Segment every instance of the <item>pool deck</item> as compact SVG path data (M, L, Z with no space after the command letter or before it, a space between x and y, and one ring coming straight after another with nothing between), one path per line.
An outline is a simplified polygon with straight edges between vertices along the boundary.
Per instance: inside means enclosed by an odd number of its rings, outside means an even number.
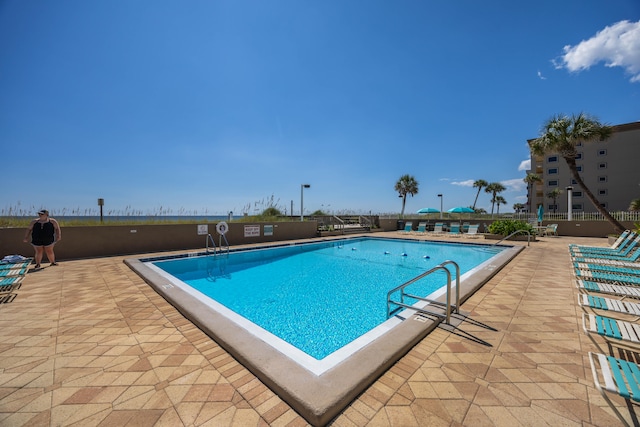
M27 275L13 302L0 304L0 426L305 426L307 422L230 355L171 306L122 261L126 256L67 261ZM573 243L606 246L606 239L550 237L534 242L461 306L472 318L496 328L497 332L466 324L462 329L493 346L489 347L437 328L404 356L330 423L334 426L404 426L444 425L490 426L547 425L613 426L621 424L594 387L586 352L597 350L581 329L581 310L577 305L577 290L572 279L567 245ZM628 420L632 419L622 399L613 399ZM379 234L385 237L408 237L400 232Z

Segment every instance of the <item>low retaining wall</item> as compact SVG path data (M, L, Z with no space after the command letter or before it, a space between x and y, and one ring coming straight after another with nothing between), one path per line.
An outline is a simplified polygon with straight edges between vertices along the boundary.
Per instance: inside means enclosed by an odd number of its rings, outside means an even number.
M203 250L206 246L206 234L211 233L217 246L219 241L216 231L216 222L202 225L194 224L124 225L94 226L62 226L62 239L55 247L56 258L60 260L147 253L181 250ZM226 236L230 246L245 244L273 242L317 237L317 221L299 222L255 223L228 223L229 229ZM15 254L26 256L33 256L33 247L23 241L26 228L1 228L0 233L0 258L6 255Z

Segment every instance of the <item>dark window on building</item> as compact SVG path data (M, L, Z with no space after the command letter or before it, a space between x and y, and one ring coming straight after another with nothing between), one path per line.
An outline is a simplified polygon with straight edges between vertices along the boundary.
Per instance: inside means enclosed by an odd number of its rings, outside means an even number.
M607 164L606 162L602 162L598 164L598 168L601 169L605 169L607 168Z
M580 203L574 203L576 204L572 204L572 210L577 210L579 211L583 209L583 205Z
M607 155L607 150L605 149L600 149L598 152L598 156L603 156Z
M606 189L599 189L598 192L599 195L606 195L608 194L608 190Z
M552 162L557 162L558 160L558 156L550 156L547 158L547 162L551 163Z
M558 181L556 180L552 180L548 181L548 186L551 187L557 187L558 185Z
M556 168L549 168L548 170L548 174L558 174L558 169Z
M580 166L576 166L576 168L578 172L582 172L582 165L578 165Z
M582 159L582 153L577 153L575 157L575 160L579 160Z
M558 209L557 205L551 204L548 205L548 210L550 211L554 211Z
M601 182L607 182L607 176L598 176L598 181Z
M581 191L574 191L573 194L574 197L581 197L583 196L583 192Z

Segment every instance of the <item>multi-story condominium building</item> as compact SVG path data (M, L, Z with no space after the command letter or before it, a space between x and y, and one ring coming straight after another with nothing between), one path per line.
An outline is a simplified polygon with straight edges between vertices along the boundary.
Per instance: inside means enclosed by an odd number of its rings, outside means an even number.
M640 197L640 122L612 126L613 133L606 141L582 143L577 148L576 165L584 183L606 209L610 212L627 211L632 200ZM572 177L565 160L558 153L549 153L543 156L536 156L531 153L531 169L527 172L539 175L541 181L528 187L528 210L533 213L542 203L546 212L568 212L568 187L572 187L572 212L596 212L595 208L582 189ZM548 196L555 189L562 191L555 200Z

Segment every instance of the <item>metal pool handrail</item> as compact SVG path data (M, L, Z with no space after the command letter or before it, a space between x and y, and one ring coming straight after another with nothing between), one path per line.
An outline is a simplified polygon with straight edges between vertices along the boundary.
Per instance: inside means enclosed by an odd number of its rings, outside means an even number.
M389 291L387 295L387 317L391 317L391 304L410 309L423 313L445 318L445 323L450 324L451 306L450 295L451 297L451 272L443 265L448 264L453 264L456 268L456 302L455 306L456 312L459 312L459 294L460 272L458 264L450 260L448 260ZM406 287L439 270L444 270L447 276L447 281L446 304L425 298L405 293L404 291ZM446 305L445 315L414 307L404 303L405 296L411 298L439 305ZM391 300L392 293L401 291L400 302Z
M527 233L528 236L527 241L527 246L531 245L530 244L531 233L527 230L517 230L497 242L491 245L492 246L494 246L498 244L512 236L519 233Z
M213 247L213 253L215 256L216 252L216 245L214 240L211 234L208 234L206 238L206 253L209 254L209 243L210 241Z

